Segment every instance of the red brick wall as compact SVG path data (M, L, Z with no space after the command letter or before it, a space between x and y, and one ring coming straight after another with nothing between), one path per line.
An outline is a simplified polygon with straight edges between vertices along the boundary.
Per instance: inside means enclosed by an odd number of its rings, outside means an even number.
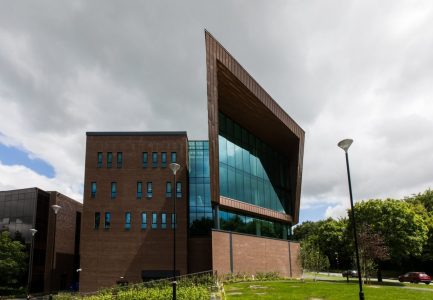
M212 270L212 254L211 256L212 248L211 243L212 241L210 237L190 237L188 240L188 273L194 273Z
M187 273L187 135L135 135L131 136L87 136L85 173L84 204L81 237L81 258L80 291L85 292L94 291L100 288L115 285L121 276L130 282L141 282L141 270L173 270L173 233L170 215L173 211L173 199L165 197L166 181L173 181L173 176L169 166L171 152L177 152L177 162L183 167L178 171L176 181L182 181L182 198L176 200L177 218L177 250L176 265L181 274ZM104 212L111 212L111 229L104 229ZM131 229L127 231L124 227L125 212L131 212ZM101 223L99 229L94 229L94 212L101 212ZM153 198L146 198L146 184L149 180L153 184ZM117 152L123 152L123 167L117 170L116 157ZM151 229L152 212L158 213L158 229ZM136 184L138 180L143 183L141 200L136 198ZM107 169L106 164L107 152L113 152L113 164L111 169ZM141 212L147 212L147 229L141 230ZM117 182L117 197L112 200L110 190L111 182ZM167 213L167 229L161 229L161 212ZM97 152L103 152L103 168L97 168ZM142 168L142 152L148 152L148 168ZM158 152L158 168L152 168L152 152ZM167 168L161 168L161 152L167 152ZM97 182L96 198L91 198L91 182Z
M233 273L243 272L254 274L258 272L278 272L281 276L290 277L300 277L302 273L299 261L299 243L240 234L214 230L212 233L212 257L213 269L220 274L226 274L231 272L230 253L230 234L231 236Z

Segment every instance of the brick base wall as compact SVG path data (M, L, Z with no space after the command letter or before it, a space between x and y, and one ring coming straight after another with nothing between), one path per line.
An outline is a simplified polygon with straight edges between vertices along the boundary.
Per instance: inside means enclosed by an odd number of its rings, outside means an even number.
M212 259L213 269L221 274L245 272L250 274L254 274L258 272L278 272L281 276L297 278L302 276L302 269L300 265L299 257L300 247L299 243L269 238L252 236L231 232L212 230Z

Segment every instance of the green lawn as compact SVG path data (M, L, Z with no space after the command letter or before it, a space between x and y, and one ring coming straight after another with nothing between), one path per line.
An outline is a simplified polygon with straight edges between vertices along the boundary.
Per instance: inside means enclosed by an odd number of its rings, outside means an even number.
M231 284L225 285L225 289L227 300L236 299L279 299L302 300L343 300L358 299L358 285L354 282L347 283L343 281L327 282L321 281L317 282L311 281L279 281L277 282L248 282ZM378 285L368 285L364 287L365 300L385 300L389 299L394 300L429 300L433 299L433 292L429 289L425 289L420 286L420 290L404 288L400 286ZM413 285L412 288L418 288L418 285Z

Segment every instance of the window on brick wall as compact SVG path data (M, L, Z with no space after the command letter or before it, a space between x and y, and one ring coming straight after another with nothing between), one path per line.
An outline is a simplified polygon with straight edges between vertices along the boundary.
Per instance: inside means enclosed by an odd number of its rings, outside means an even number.
M102 168L103 160L103 154L102 152L98 152L97 157L97 168Z
M177 156L176 152L171 152L171 163L176 163L177 161Z
M143 152L142 157L143 168L147 168L148 160L148 154L147 152Z
M111 213L109 212L105 212L105 218L104 227L105 229L109 229L111 225Z
M161 227L162 229L166 229L167 227L167 217L166 213L161 213Z
M152 182L147 182L147 197L150 198L153 196L153 191Z
M152 213L152 229L156 229L157 227L157 213Z
M156 152L152 152L152 167L155 168L157 167L158 161L158 153Z
M140 181L138 182L137 183L137 190L136 195L137 199L141 199L142 197L142 182Z
M176 216L173 212L171 215L171 228L173 229L175 228L176 220Z
M123 162L123 153L121 152L117 152L117 168L122 168Z
M146 212L142 212L141 215L141 229L147 229L147 216Z
M172 197L172 186L171 182L167 181L166 184L166 196L167 198Z
M112 163L113 157L112 152L107 152L107 168L111 168L112 167Z
M95 212L94 221L94 229L99 229L100 223L100 212Z
M131 214L130 212L126 212L125 215L125 228L126 230L130 230L131 226Z
M166 152L162 152L161 155L161 167L164 168L166 167L167 163L167 154Z
M96 197L96 193L97 189L96 182L91 182L91 198L95 198Z
M111 185L111 197L112 199L116 198L117 194L117 186L116 182L112 182Z
M177 198L181 198L182 196L182 185L180 181L176 182L176 196Z

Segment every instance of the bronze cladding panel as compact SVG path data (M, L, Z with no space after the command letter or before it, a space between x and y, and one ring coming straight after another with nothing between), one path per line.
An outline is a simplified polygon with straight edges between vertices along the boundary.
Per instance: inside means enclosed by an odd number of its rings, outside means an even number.
M290 187L294 201L294 214L292 218L294 224L298 223L299 215L304 139L304 131L270 96L222 46L206 31L205 33L206 43L208 114L209 146L210 158L211 194L212 202L220 203L219 185L218 122L218 112L221 111L253 133L276 150L288 157L290 162Z

